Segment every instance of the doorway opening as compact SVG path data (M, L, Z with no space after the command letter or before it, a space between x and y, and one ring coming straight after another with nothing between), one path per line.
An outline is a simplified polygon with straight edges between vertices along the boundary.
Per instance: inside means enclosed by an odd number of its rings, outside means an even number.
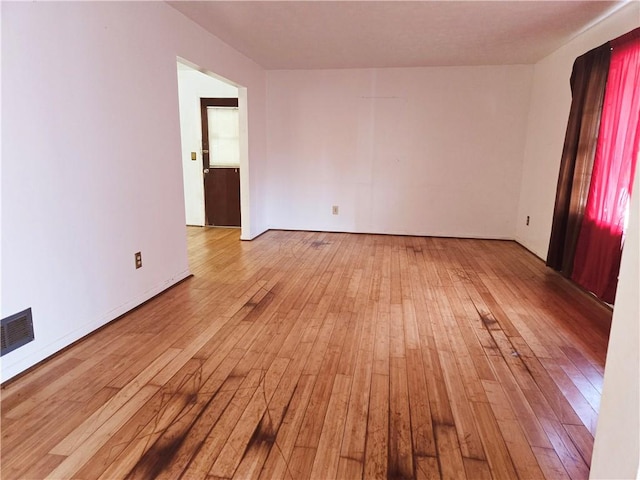
M249 222L248 153L247 102L247 89L178 57L177 64L178 87L185 211L186 224L194 226L230 226L241 227L241 238L250 231ZM201 106L212 99L217 100L222 105ZM220 217L220 210L227 212ZM229 128L229 122L236 123Z

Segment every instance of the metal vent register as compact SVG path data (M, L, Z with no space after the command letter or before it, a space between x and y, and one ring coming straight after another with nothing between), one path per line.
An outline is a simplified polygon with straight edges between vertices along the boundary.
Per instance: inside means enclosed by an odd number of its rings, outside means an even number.
M34 340L34 336L31 307L26 310L2 319L0 323L1 341L0 356L4 355Z

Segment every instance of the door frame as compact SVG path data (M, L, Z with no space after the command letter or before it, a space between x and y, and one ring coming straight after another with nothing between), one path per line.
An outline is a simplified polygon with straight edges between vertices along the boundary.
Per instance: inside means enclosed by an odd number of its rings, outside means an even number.
M207 107L239 108L239 98L200 98L200 99L201 126L202 142L202 176L204 196L203 200L204 204L205 216L204 221L206 226L208 224L207 220L206 193L206 180L204 171L210 169L210 156L209 133L208 118ZM240 212L241 220L243 215L242 203L242 182L240 182ZM238 169L241 175L242 170L239 164ZM241 224L242 227L242 219Z

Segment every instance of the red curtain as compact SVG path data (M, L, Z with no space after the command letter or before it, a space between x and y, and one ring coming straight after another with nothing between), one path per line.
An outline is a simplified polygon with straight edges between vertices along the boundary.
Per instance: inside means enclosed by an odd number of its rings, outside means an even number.
M572 279L610 304L614 301L625 229L628 216L629 202L640 142L640 28L611 42L612 51L590 188L576 249Z

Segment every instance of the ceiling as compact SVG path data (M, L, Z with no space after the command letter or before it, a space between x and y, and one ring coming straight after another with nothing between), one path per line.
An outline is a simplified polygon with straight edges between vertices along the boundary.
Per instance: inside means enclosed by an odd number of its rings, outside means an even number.
M593 23L622 6L625 2L568 0L564 1L506 1L443 1L174 1L169 4L201 26L267 69L310 69L524 64L535 63L567 42Z

